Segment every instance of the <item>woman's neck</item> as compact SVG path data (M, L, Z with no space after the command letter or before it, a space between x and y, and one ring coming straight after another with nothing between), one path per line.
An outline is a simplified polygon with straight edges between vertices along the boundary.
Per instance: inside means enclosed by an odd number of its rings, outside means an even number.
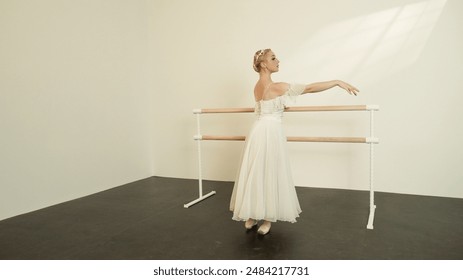
M260 78L258 79L261 81L268 82L266 83L270 82L273 82L271 77L271 73L262 71L262 72L259 73Z

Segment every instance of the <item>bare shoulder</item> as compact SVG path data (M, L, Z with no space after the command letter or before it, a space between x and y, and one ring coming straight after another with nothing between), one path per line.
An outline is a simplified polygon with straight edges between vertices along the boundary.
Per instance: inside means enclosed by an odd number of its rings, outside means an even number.
M279 96L284 94L289 88L289 84L284 82L275 82L277 83L273 83L270 87L269 90L273 96Z

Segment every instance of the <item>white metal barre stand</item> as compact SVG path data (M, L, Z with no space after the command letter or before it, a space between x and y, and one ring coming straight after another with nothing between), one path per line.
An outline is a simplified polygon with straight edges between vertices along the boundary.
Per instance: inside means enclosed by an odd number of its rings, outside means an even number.
M199 169L198 167L199 179L198 177L199 183L199 197L196 199L186 204L184 204L184 208L188 208L193 205L217 193L214 191L212 191L204 195L203 196L202 179L202 169L201 148L201 142L203 142L199 139L196 139L197 141L198 157ZM197 121L197 135L201 135L200 126L200 117L201 111L195 110L194 111L195 115L196 113Z
M369 187L370 187L370 211L367 225L367 229L373 229L373 225L376 206L374 200L374 146L372 145L379 143L379 139L374 137L374 111L380 110L378 105L358 105L356 106L315 106L295 107L289 108L285 111L295 112L314 111L370 111L370 136L366 138L332 137L288 137L288 141L311 142L329 142L362 143L366 143L370 145ZM197 141L199 168L199 198L187 204L184 204L185 209L215 194L217 192L213 191L203 196L202 183L202 171L201 148L201 140L229 140L242 141L246 138L243 136L219 136L201 135L200 126L200 114L205 113L246 113L253 112L253 108L226 108L224 109L196 109L192 112L197 116L197 134L193 137Z
M375 143L371 142L369 143L370 147L370 172L369 176L370 178L369 182L370 186L370 211L367 225L367 229L373 229L374 227L373 225L376 206L374 202L374 144ZM367 109L370 111L370 137L374 139L374 111L379 109L379 107L377 106L373 106Z

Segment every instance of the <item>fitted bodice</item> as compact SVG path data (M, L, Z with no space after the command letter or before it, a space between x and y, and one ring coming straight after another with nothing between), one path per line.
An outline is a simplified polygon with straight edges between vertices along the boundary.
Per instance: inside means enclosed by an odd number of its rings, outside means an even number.
M256 102L255 107L255 112L259 119L267 119L281 120L284 111L288 103L294 98L302 93L305 87L304 85L290 84L288 90L282 95L272 99L266 100L261 100Z
M281 120L284 110L286 106L286 99L287 99L285 95L283 95L276 98L269 100L261 100L256 102L255 108L255 112L258 117L258 119L268 119Z

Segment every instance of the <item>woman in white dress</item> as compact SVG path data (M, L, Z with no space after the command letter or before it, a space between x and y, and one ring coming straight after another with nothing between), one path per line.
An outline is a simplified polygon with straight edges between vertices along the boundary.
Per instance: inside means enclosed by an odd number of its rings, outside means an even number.
M235 183L230 204L230 209L233 213L233 219L239 221L245 221L245 228L250 229L257 225L258 221L263 221L257 232L263 235L269 233L271 222L282 221L295 222L301 211L293 181L286 149L286 140L281 123L282 115L288 98L308 93L315 93L338 86L346 90L349 94L357 95L358 89L340 80L313 83L308 85L290 84L282 82L272 82L271 74L279 71L279 61L271 49L264 49L256 52L254 56L253 65L254 70L260 74L254 89L254 95L256 103L255 110L257 118L246 140L241 163Z

